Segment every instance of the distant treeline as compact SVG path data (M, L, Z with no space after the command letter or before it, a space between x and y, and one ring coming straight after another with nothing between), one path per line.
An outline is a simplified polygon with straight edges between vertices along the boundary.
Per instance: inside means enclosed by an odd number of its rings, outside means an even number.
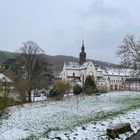
M79 58L78 58L71 56L57 55L55 56L47 55L48 62L51 64L52 64L53 68L53 71L56 76L59 72L61 72L64 62L64 61L66 62L71 61L75 62L79 62ZM11 58L15 58L16 53L4 51L0 51L0 64L1 64L7 60L7 59ZM121 66L114 64L106 62L95 60L93 60L94 63L102 68L107 67L113 67L117 68Z

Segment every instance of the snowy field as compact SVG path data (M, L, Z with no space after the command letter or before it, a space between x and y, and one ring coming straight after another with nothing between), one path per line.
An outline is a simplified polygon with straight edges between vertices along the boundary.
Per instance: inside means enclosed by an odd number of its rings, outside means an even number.
M64 140L86 140L84 139L91 140L103 140L108 139L106 135L106 129L115 123L122 122L130 122L133 129L135 133L140 127L140 92L112 92L98 96L71 97L70 99L68 98L62 101L50 101L38 102L30 104L27 104L23 106L18 106L9 108L9 115L8 119L1 120L0 125L0 140L30 140L34 139L41 140L47 140L56 138L60 138ZM133 132L122 135L120 135L120 139L125 139L133 133Z

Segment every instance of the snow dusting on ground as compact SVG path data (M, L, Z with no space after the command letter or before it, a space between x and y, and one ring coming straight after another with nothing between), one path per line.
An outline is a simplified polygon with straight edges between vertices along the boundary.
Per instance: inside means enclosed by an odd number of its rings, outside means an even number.
M99 95L101 96L95 96L73 97L69 98L62 101L46 101L38 102L30 104L27 104L23 106L17 106L9 108L9 117L0 121L0 140L11 140L32 139L47 140L56 138L60 138L64 140L104 140L109 138L106 135L106 129L111 126L117 123L122 122L129 122L134 132L136 133L140 127L140 94L139 92L110 92L110 93ZM120 135L120 139L124 139L124 140L132 134L132 132Z

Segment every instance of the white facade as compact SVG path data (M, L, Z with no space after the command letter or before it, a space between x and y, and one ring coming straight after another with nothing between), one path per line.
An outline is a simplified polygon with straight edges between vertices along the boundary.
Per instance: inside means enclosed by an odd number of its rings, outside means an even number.
M117 69L113 68L106 68L103 72L107 85L107 88L110 90L121 90L125 89L124 85L125 83L125 79L129 77L130 76L131 70L129 69L123 69L115 68Z
M106 83L105 77L103 73L103 71L99 66L97 69L96 67L97 79L96 77L97 80L96 81L97 87L103 87L107 86L107 81Z
M126 84L126 79L133 75L137 72L131 69L119 68L105 68L101 69L100 67L96 65L91 61L84 62L86 61L86 56L84 44L84 40L82 43L81 51L79 55L79 63L73 62L64 63L63 69L59 76L62 80L68 80L74 83L75 82L80 85L83 86L87 76L92 75L90 76L94 76L97 87L102 86L107 86L105 87L109 90L125 90L127 85ZM136 86L140 85L139 83L135 84L134 85L129 83L129 88L133 89L140 88ZM132 86L134 86L136 87L132 87Z
M64 63L63 69L61 73L60 74L61 79L64 80L68 80L72 82L75 82L80 85L83 86L84 83L87 76L89 75L94 76L97 86L106 86L108 90L121 90L125 89L125 79L129 77L131 73L132 70L128 69L123 69L115 68L117 69L112 68L108 68L102 69L100 67L96 67L92 61L88 61L80 65L79 63L73 62Z
M61 76L62 80L68 80L72 82L76 82L78 84L82 86L85 81L86 77L89 75L94 76L96 81L97 73L96 68L92 61L87 61L89 62L86 62L81 65L78 63L74 62L70 62L66 63L65 61L62 72L60 74L60 78Z

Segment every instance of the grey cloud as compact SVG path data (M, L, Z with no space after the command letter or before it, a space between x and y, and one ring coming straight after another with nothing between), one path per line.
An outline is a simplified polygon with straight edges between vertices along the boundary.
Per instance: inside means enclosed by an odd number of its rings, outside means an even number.
M88 6L87 10L81 11L81 17L85 19L91 18L95 17L93 18L112 18L116 19L115 18L124 20L125 19L131 16L131 14L129 10L127 10L129 9L125 7L125 8L120 5L119 6L113 5L107 2L107 0L93 0L93 2Z
M1 34L0 35L1 39L0 46L2 46L1 50L2 49L13 51L19 47L21 43L27 40L33 40L37 42L49 55L54 54L72 55L78 57L81 45L81 42L84 37L85 41L85 44L88 58L97 59L106 61L119 62L115 57L115 52L117 48L121 43L123 38L127 33L136 35L140 37L140 27L139 20L140 22L139 11L139 6L140 2L137 0L89 0L58 0L60 1L52 0L43 0L39 1L29 0L31 1L26 0L22 1L16 0L11 1L7 0L1 1L0 10L0 16L1 20L0 25Z

